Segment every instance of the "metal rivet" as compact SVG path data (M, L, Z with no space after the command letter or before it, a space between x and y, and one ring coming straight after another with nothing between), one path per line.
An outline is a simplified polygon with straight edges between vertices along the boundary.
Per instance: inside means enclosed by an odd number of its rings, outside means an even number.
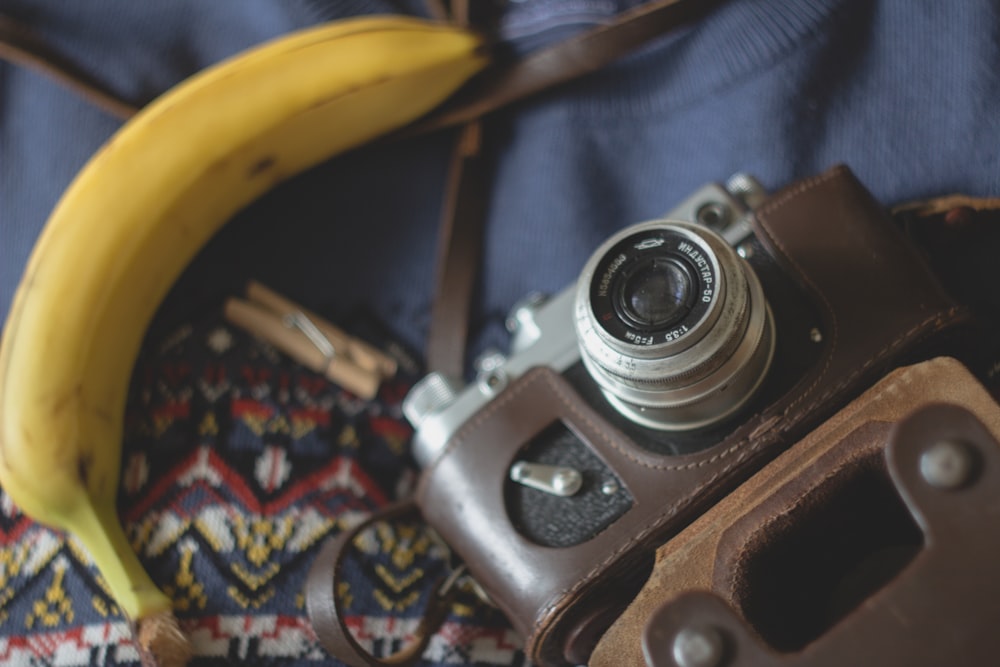
M812 328L809 333L810 340L815 343L820 343L823 339L823 335L821 331L817 328Z
M715 627L689 627L681 630L675 637L672 648L672 656L678 667L720 667L723 663L725 645L721 634Z
M754 251L753 246L748 244L744 244L737 247L737 253L741 258L746 259L751 259L754 255Z
M602 494L610 496L616 494L619 490L619 486L617 482L613 480L609 480L602 483L601 490Z
M919 463L921 476L927 483L936 488L944 490L953 490L961 487L968 481L972 474L974 464L972 451L965 442L954 440L943 440L933 445L921 454Z

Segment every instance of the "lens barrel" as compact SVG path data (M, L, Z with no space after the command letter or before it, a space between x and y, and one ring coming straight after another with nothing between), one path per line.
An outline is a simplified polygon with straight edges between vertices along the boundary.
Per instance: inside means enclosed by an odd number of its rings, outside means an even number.
M606 241L588 261L578 282L575 309L575 325L583 362L610 402L626 417L644 426L664 430L684 430L705 426L726 418L745 404L766 375L774 350L773 320L757 275L718 234L702 226L687 222L658 220L626 228Z

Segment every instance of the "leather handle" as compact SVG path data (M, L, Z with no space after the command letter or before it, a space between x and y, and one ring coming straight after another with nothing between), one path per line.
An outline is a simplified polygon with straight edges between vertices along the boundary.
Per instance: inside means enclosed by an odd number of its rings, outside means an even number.
M331 655L353 667L409 666L419 660L430 639L446 617L451 606L455 586L436 586L429 605L414 634L413 640L402 650L383 658L376 658L357 642L347 627L336 591L339 583L344 558L357 536L376 523L420 515L413 501L403 501L389 506L375 513L353 528L342 532L328 539L315 558L306 580L305 591L307 612L318 640Z

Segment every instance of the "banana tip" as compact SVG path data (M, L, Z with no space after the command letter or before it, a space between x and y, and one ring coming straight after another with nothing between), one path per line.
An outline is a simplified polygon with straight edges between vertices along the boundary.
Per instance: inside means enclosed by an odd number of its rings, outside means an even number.
M181 629L176 618L171 611L164 611L139 620L137 624L136 637L142 656L143 667L181 667L187 664L192 656L192 648L187 637Z

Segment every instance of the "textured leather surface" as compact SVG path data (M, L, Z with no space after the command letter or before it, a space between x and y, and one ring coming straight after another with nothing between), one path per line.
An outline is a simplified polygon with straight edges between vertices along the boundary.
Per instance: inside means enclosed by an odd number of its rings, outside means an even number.
M756 536L778 530L777 522L808 505L809 498L840 470L883 450L892 427L922 405L945 402L964 406L986 424L994 437L1000 436L1000 410L987 391L962 364L951 358L942 357L894 371L776 459L657 551L655 569L640 594L604 636L590 660L593 667L609 667L625 664L642 664L641 637L649 621L661 606L691 590L713 590L728 603L746 597L746 589L739 590L733 575ZM869 662L844 662L840 664L909 664L905 662L873 661Z
M423 472L417 499L427 519L467 562L472 572L527 640L527 654L539 664L563 664L567 639L585 616L623 603L632 592L628 578L642 578L654 549L729 489L868 386L924 340L965 320L965 312L945 293L884 212L848 170L843 166L785 189L766 202L757 215L758 236L793 281L811 295L822 317L823 353L791 389L715 445L695 454L668 457L643 451L589 408L563 379L548 369L537 369L521 377L455 434L438 460ZM515 452L557 417L574 425L597 455L621 478L636 500L634 508L591 540L571 548L550 549L531 544L517 533L503 509L502 484ZM596 641L597 636L577 637L576 642Z
M896 214L902 228L915 243L945 288L955 299L968 306L973 313L979 332L976 337L977 345L962 350L963 360L980 381L984 382L995 398L1000 399L1000 292L996 287L998 280L997 250L1000 246L1000 199L984 199L956 196L950 196L914 205Z
M644 652L649 666L672 665L671 648L679 630L696 624L724 633L728 646L726 664L736 667L813 667L841 665L905 665L909 667L936 667L943 664L970 667L995 663L1000 641L993 625L1000 614L1000 582L995 575L995 563L1000 554L1000 533L992 529L1000 501L1000 446L996 438L1000 410L994 403L981 412L957 396L947 398L959 403L935 403L910 395L911 407L920 406L895 426L887 439L865 440L883 453L891 484L922 531L923 543L915 557L848 614L798 652L778 651L764 643L719 595L689 592L657 609L647 620L644 636ZM960 442L976 463L968 480L954 488L939 488L927 482L920 469L923 455L942 441ZM794 512L788 501L803 497L780 488L737 522L750 518L755 511L774 504L766 513L773 522L777 505ZM821 461L833 453L838 460L844 455L831 448L804 474L812 476L835 472ZM717 578L727 560L724 546L715 565ZM734 524L723 535L723 543L732 530L743 531ZM767 530L767 523L754 521L758 530ZM847 441L836 441L835 447L847 446Z

